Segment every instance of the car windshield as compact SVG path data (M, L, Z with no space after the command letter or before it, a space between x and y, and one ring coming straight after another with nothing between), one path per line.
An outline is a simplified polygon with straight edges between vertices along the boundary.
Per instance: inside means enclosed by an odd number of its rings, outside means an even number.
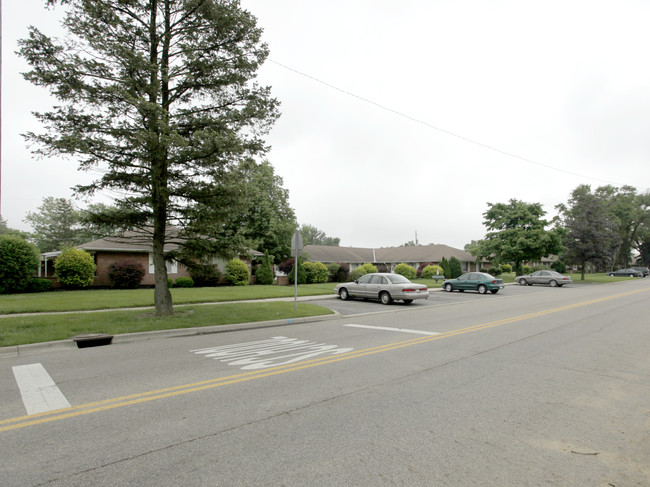
M405 277L401 275L397 274L392 274L387 276L386 276L390 281L391 283L396 284L405 283L409 283L410 281Z

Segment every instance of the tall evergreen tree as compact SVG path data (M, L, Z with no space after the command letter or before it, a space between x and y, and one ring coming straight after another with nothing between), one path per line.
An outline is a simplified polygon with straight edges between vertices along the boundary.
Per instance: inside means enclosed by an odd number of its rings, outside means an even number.
M67 9L63 24L70 36L65 42L51 39L32 26L28 38L20 41L20 53L32 68L23 76L34 84L47 87L60 103L49 112L35 114L46 130L25 135L36 146L38 155L69 155L79 160L81 170L101 170L102 176L89 185L75 188L82 195L105 189L121 192L114 218L119 225L149 229L153 245L156 315L173 314L171 295L168 288L164 248L171 223L180 228L180 240L210 253L243 250L246 236L227 222L232 207L244 204L245 191L236 168L242 161L261 157L269 150L262 139L279 114L277 101L271 97L270 89L254 82L257 70L269 54L254 16L241 8L238 0L46 0L49 6L62 5Z

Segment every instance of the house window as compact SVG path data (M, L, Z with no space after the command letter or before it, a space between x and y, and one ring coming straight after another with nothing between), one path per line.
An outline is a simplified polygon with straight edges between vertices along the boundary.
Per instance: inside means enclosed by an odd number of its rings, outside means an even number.
M175 261L166 261L166 266L168 275L169 274L177 274L178 272L178 263ZM152 253L149 253L149 274L155 274L154 270L153 255Z

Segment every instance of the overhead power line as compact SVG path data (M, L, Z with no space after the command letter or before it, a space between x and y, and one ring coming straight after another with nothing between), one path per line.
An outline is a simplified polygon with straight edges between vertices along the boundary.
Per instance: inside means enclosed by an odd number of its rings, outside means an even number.
M489 145L469 138L439 127L386 106L343 89L305 73L273 60L269 58L269 61L287 70L312 80L325 86L357 99L391 113L442 133L459 139L463 141L527 163L566 174L596 181L616 186L623 186L623 184L614 182L575 172L570 171L524 157Z

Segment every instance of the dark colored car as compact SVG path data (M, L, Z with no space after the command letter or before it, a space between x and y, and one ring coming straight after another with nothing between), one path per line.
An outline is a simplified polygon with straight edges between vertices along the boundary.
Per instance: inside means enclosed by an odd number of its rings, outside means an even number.
M401 300L406 304L410 304L415 299L428 299L429 295L428 289L426 285L412 283L409 279L399 274L385 273L372 273L361 276L357 281L338 284L334 289L334 293L338 295L343 301L352 298L377 299L383 304L389 304L394 300Z
M539 270L526 275L519 276L515 277L515 282L521 285L545 284L554 287L560 287L566 284L572 283L572 280L570 276L563 275L555 271L547 270Z
M643 276L648 276L650 273L650 269L647 267L637 266L633 266L632 269L642 272L645 275Z
M645 277L643 273L634 269L630 268L626 268L624 269L619 269L615 271L609 272L607 274L608 276L623 277Z
M442 288L449 292L456 290L460 291L471 290L484 294L490 291L493 295L505 287L502 279L496 278L490 274L478 272L469 272L471 273L466 273L455 279L450 279L443 281Z

